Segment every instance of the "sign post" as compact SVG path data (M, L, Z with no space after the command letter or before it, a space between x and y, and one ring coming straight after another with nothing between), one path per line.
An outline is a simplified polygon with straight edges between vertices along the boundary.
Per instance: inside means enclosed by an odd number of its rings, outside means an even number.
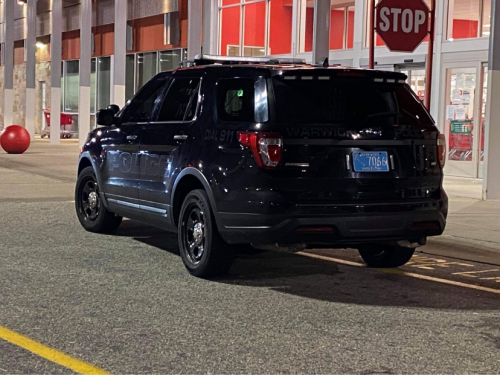
M431 10L423 0L381 0L375 8L375 0L370 0L371 14L372 15L370 20L371 26L369 62L369 68L374 69L374 53L375 43L374 38L375 30L384 42L389 50L395 52L412 52L420 45L427 35L429 35L429 44L427 64L427 73L425 99L426 108L430 107L430 92L432 73L434 34L435 0L431 0L432 8Z
M425 106L430 112L431 94L431 89L433 61L434 48L435 26L435 16L436 0L431 0L431 11L430 20L429 35L428 54L426 71L425 96Z

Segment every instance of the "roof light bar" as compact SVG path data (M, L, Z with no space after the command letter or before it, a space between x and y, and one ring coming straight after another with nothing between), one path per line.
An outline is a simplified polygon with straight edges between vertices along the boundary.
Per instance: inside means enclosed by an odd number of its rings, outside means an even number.
M200 54L195 56L193 60L182 61L179 65L182 67L185 66L190 66L216 64L225 64L229 65L244 64L291 64L303 65L306 63L304 59L289 58L285 58L261 57L244 57L224 56L214 55Z

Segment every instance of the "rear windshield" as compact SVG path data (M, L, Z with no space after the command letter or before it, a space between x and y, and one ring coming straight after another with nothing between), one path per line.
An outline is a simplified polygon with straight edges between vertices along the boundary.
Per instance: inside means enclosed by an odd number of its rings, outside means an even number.
M297 79L283 79L283 77L272 78L274 91L276 115L279 122L284 123L317 124L338 124L355 123L361 125L368 123L416 125L431 125L433 121L417 97L413 95L407 85L372 82L365 78L338 78L332 77L328 80L320 80L315 77L311 80Z

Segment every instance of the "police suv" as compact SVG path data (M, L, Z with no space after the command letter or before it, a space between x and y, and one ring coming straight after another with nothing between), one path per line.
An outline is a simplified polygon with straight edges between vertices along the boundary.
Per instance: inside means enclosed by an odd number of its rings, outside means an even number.
M247 243L258 249L298 251L308 248L355 248L368 265L374 267L396 267L405 264L412 256L416 247L424 245L428 236L440 235L444 231L449 202L442 186L445 153L444 140L428 112L406 82L406 76L401 73L310 65L296 59L238 58L203 55L184 63L177 70L160 73L150 81L120 110L113 105L96 113L98 128L91 131L80 155L75 193L76 213L83 227L90 232L106 233L117 230L124 216L177 234L181 257L187 270L195 276L207 277L225 274L233 262L235 248Z

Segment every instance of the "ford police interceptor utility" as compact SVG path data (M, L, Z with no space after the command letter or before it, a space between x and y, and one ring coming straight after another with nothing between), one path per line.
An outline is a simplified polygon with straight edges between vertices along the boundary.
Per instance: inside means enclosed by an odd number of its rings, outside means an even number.
M97 124L104 126L91 131L80 155L75 196L76 212L83 227L88 231L102 233L116 231L124 216L177 234L182 260L189 273L202 278L227 273L233 261L235 248L247 243L256 248L296 251L308 248L355 248L370 267L396 267L405 264L412 256L416 247L424 245L428 236L440 235L444 231L449 202L442 186L445 152L444 141L427 110L405 82L406 76L400 73L309 65L293 59L237 58L204 55L183 63L179 69L157 74L120 111L114 105L97 113Z

